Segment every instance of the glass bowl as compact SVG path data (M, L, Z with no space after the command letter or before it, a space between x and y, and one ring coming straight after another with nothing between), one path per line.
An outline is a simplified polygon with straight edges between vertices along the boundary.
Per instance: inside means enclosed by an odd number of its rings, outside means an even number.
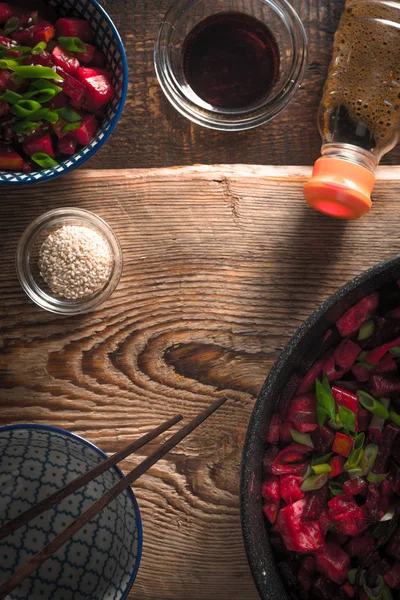
M197 124L217 130L236 131L249 129L262 125L274 118L288 105L302 82L307 63L307 50L308 46L306 33L298 14L286 0L255 0L249 3L242 0L177 0L167 13L162 21L155 46L154 59L156 73L161 87L171 104L183 115ZM187 83L182 66L182 50L188 34L203 20L216 14L228 12L244 13L261 21L272 33L279 47L280 61L279 75L271 90L258 103L239 109L222 109L207 103L197 95Z
M52 210L42 215L30 224L21 237L17 248L16 261L17 274L22 287L31 300L44 309L54 313L69 315L83 314L96 308L110 297L118 284L121 276L123 263L122 251L117 237L108 224L101 218L87 210L67 207ZM53 293L40 274L39 265L39 253L41 246L49 234L53 233L65 225L84 226L99 234L108 246L112 260L112 264L109 277L105 284L97 291L90 295L76 299L67 299Z

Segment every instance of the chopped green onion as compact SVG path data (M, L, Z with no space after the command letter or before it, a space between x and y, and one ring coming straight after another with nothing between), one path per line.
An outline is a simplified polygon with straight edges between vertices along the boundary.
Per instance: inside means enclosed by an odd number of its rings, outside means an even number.
M325 463L326 464L320 464L312 466L311 468L314 473L314 474L319 475L326 473L331 473L332 469L332 468L329 464Z
M325 376L322 383L317 377L315 384L316 384L316 392L317 408L319 407L324 410L327 416L335 423L336 417L335 404L328 381ZM320 421L320 418L317 411L318 421Z
M371 588L367 585L365 576L363 579L362 584L365 592L369 600L382 600L383 589L385 584L382 576L378 575L376 579L376 583L375 587Z
M375 326L374 322L371 320L363 324L360 328L358 334L358 340L361 341L367 339L372 336L374 332Z
M41 42L40 42L33 47L31 51L32 55L40 55L47 47L47 43L43 41Z
M367 362L363 361L359 361L358 363L357 361L357 365L361 366L366 369L372 371L370 370L374 370L376 367L376 365L373 365Z
M310 465L308 464L307 468L302 478L302 482L304 482L307 478L313 474L312 470Z
M24 81L24 79L20 76L15 73L12 73L10 77L10 80L17 85L21 85Z
M325 409L321 406L316 405L316 411L317 419L319 427L321 427L322 428L328 415L327 414Z
M359 468L354 468L348 469L347 473L349 477L351 480L356 479L362 476L362 472L361 468L357 467Z
M389 418L398 426L400 426L400 415L393 411L389 411Z
M360 389L357 393L358 398L360 403L364 408L368 410L373 414L385 420L389 418L389 412L382 404L367 393L361 390Z
M347 578L350 584L353 585L354 585L356 580L357 574L357 569L350 569L347 574Z
M366 446L360 463L360 467L362 470L364 476L369 474L372 469L375 463L378 453L378 445L371 443Z
M382 598L382 600L393 600L393 597L389 587L386 584L383 589Z
M10 104L14 104L23 98L22 97L21 95L11 90L7 89L0 97L0 99L4 100Z
M353 449L358 450L356 449L362 448L365 442L365 435L362 431L362 433L358 434L354 442Z
M6 69L14 71L20 66L20 62L16 59L0 59L0 69Z
M290 432L292 437L294 441L300 444L302 444L311 448L315 448L314 447L310 434L304 433L302 433L291 427Z
M32 66L17 66L13 69L15 73L24 79L53 79L62 82L63 78L56 72L51 68L39 65L34 65Z
M313 457L311 461L311 466L314 466L319 464L323 464L327 463L332 456L333 456L333 452L332 452L320 457Z
M353 446L353 449L344 465L344 466L345 471L347 471L358 468L360 464L363 454L363 448L354 448Z
M336 418L335 421L330 420L329 423L329 427L334 430L336 431L340 431L341 428L342 430L342 424L340 420L339 414L336 414Z
M47 154L43 152L40 152L33 154L31 158L35 162L41 167L45 169L53 168L57 166L58 166L59 163L58 163L51 157Z
M57 94L61 92L62 88L54 83L50 81L41 79L37 79L39 80L36 80L31 83L31 87L41 90L44 89L50 89L54 90Z
M13 46L13 47L9 49L13 51L21 52L24 54L30 54L32 49L30 46Z
M80 38L76 37L65 37L61 36L58 38L58 42L63 49L70 52L75 52L82 53L86 52L86 47L84 43Z
M77 122L77 121L81 121L82 119L81 115L71 109L64 107L57 109L58 113L61 119L62 119L68 123Z
M14 124L12 128L16 133L18 133L26 135L32 133L37 130L40 126L40 122L34 122L29 120L25 120L23 121L19 121Z
M367 480L371 483L379 483L385 480L387 477L389 473L383 474L377 474L370 472L367 477Z
M31 114L31 118L39 120L44 120L49 122L53 124L57 123L59 119L57 112L50 110L52 109L46 108L42 108L36 112L32 115Z
M67 133L71 131L74 131L80 128L81 126L81 121L78 122L68 123L62 128L63 133Z
M41 104L33 100L23 99L13 105L11 112L20 117L26 118L31 116L41 108Z
M3 36L7 37L8 36L19 28L21 25L20 19L17 17L10 17L6 22L4 26Z
M391 348L389 352L395 356L398 357L400 357L400 346L396 346L392 348Z
M356 432L356 417L353 411L346 407L340 405L338 408L339 419L343 427L347 431L352 432Z
M43 104L51 100L57 93L55 90L48 88L49 89L35 90L27 92L23 95L24 98L29 99L34 99L40 103Z
M300 489L305 492L314 491L320 489L327 483L328 479L328 473L323 473L325 474L311 476L304 480Z
M329 484L329 489L331 493L333 496L342 495L344 492L342 487L338 482L332 481Z

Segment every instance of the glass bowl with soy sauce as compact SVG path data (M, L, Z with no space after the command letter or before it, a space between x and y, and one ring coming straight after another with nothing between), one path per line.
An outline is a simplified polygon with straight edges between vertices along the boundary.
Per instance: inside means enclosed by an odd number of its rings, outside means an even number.
M249 129L262 125L274 118L288 105L302 82L307 63L307 35L298 14L286 0L177 0L164 17L156 40L154 59L156 72L160 85L171 104L183 115L197 124L217 130L236 131Z

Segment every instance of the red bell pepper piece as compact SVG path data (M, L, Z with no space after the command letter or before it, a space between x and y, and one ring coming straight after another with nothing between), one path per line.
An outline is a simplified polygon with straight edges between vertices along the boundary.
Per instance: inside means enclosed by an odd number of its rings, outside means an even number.
M54 64L64 69L69 75L74 75L80 65L79 60L72 54L63 49L61 46L55 46L51 54L52 59Z
M349 370L355 363L357 358L361 351L361 349L359 345L355 343L350 339L343 339L339 345L336 349L334 353L335 363L340 367L344 369Z
M271 501L279 505L281 497L280 488L280 481L278 476L270 475L264 479L262 486L262 492L261 492L263 499Z
M55 156L51 137L49 133L45 133L28 141L24 143L23 147L24 151L28 156L32 156L36 153L41 152L45 153L54 158Z
M316 553L316 564L317 570L323 574L329 579L337 584L341 585L347 580L347 573L350 567L350 558L339 545L329 541L322 550Z
M296 393L301 394L307 393L314 389L315 385L315 380L320 377L324 363L325 358L321 358L316 361L308 371L301 382Z
M282 498L286 504L291 504L301 499L305 496L304 492L300 489L302 484L302 479L300 476L296 476L289 474L291 475L284 475L280 477L280 491Z
M351 437L347 435L340 432L337 432L333 443L332 450L336 453L348 458L352 449L354 441Z
M280 437L281 423L279 416L280 415L274 414L271 418L267 439L268 443L276 443L278 442Z
M375 292L370 295L365 297L347 311L340 317L336 323L338 329L343 338L352 335L357 332L363 323L371 316L378 306L379 302L379 296L378 292Z
M263 506L263 511L266 517L267 517L271 524L273 524L276 522L279 510L279 506L271 501L267 501Z
M288 420L294 425L297 430L303 433L314 431L318 426L316 414L316 401L314 396L310 394L304 394L296 397L292 400L288 415Z
M310 521L303 521L302 516L307 502L304 498L296 502L287 506L279 511L277 522L286 547L290 551L305 553L310 553L321 550L324 546L324 542L318 522Z
M329 474L329 478L331 479L343 473L344 471L344 466L346 459L342 456L337 455L332 457L331 457L328 462L328 463L331 467L332 471Z
M79 143L79 144L84 146L89 144L92 140L97 132L98 126L98 121L94 115L90 114L83 117L82 122L80 128L76 130L69 133L69 135Z
M0 170L4 170L21 171L23 167L23 158L15 151L9 146L0 146Z
M292 474L293 475L302 475L306 468L306 456L312 451L308 447L298 444L293 444L281 450L272 463L272 473L276 475Z
M372 350L367 354L366 361L370 364L374 365L378 365L382 359L390 350L392 348L400 345L400 336L390 342L386 343L379 347Z
M60 18L56 21L55 25L58 37L76 37L80 38L84 42L91 42L93 38L92 31L89 24L86 20L77 18L65 18Z
M96 50L96 49L93 45L89 44L85 44L85 48L86 48L85 52L74 53L79 61L86 64L90 63L93 61ZM98 66L102 67L104 65L102 64Z

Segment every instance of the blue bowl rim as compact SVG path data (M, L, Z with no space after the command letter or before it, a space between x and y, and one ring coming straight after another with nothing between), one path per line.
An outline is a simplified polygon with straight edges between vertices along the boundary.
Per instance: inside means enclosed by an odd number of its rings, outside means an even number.
M121 37L115 25L105 9L101 6L97 0L89 0L102 15L109 25L112 32L115 37L121 55L122 63L122 88L120 101L115 115L107 131L97 145L93 148L77 163L69 167L62 173L54 172L48 175L44 176L38 181L22 182L0 181L0 186L19 187L28 186L34 184L38 184L45 183L53 179L67 175L84 164L88 160L103 146L115 129L121 116L126 100L128 88L128 65L126 53Z
M0 434L6 431L14 430L29 429L42 430L54 432L71 438L83 444L93 450L104 459L108 458L107 454L93 443L78 435L67 430L55 426L35 424L18 424L14 425L9 425L0 427ZM136 525L138 532L138 548L135 566L133 572L125 590L120 600L125 600L131 590L139 569L142 555L143 537L143 529L141 516L138 504L135 496L131 487L126 490L132 502L134 509L136 521ZM113 468L121 479L125 476L116 464Z

